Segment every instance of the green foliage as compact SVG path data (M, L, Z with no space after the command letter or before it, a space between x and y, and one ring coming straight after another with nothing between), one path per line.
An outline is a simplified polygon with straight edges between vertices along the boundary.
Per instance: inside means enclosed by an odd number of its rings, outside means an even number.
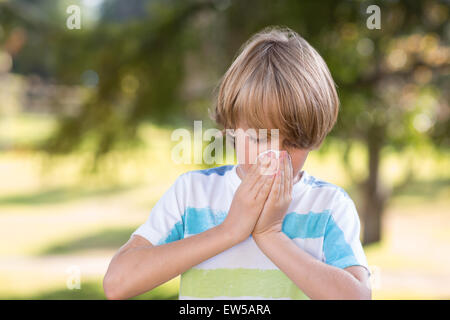
M32 300L105 300L106 298L102 288L102 281L92 281L81 283L81 289L68 290L67 288L63 288L44 291L30 296L8 297L9 300L23 299ZM131 300L178 300L178 290L166 285L162 285L146 293L130 299Z
M445 88L448 84L447 70L448 66L448 7L441 1L368 2L364 1L197 1L132 1L125 6L119 1L106 1L101 8L99 19L78 31L68 30L63 22L66 15L63 4L55 7L52 1L42 0L37 3L23 0L13 3L8 1L0 6L3 27L8 35L17 25L25 29L29 40L14 60L16 70L23 73L36 73L49 80L71 85L87 85L90 92L77 109L68 114L60 112L60 128L43 147L52 152L67 152L78 148L86 138L92 140L98 156L137 139L136 129L139 123L146 121L175 125L187 123L198 117L207 118L207 109L212 106L212 89L232 60L240 46L254 33L269 25L286 25L299 32L325 57L337 84L341 101L340 118L332 134L343 139L366 139L370 128L378 130L384 143L399 147L431 139L439 146L448 148L448 115L442 117L446 103ZM382 30L370 30L365 26L368 15L365 11L369 4L377 4L381 7ZM98 83L91 84L83 76L87 70L98 77ZM191 81L204 81L199 90L191 89ZM34 54L45 49L45 56ZM24 16L24 8L33 15ZM201 108L197 111L191 109L196 105Z

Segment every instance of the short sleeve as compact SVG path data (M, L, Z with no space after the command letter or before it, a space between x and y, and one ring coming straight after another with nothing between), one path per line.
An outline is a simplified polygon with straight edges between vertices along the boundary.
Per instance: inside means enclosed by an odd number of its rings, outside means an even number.
M359 265L365 267L370 275L370 272L367 261L360 239L360 222L358 214L353 201L347 196L340 200L333 206L332 211L327 223L325 230L323 246L323 251L325 263L335 266L342 269L351 266Z
M183 216L185 204L186 193L184 188L186 175L184 174L179 176L175 182L164 194L158 201L152 209L148 218L131 236L136 235L144 237L154 245L159 245L168 243L179 240L184 238L184 225Z

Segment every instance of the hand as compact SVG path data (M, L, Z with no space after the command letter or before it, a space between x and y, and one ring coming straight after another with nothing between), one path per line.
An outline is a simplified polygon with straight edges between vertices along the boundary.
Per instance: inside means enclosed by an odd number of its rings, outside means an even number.
M268 174L268 168L275 163L267 154L255 164L251 165L250 169L243 179L235 194L229 211L227 216L221 226L226 230L228 234L231 234L233 239L238 243L249 237L252 232L265 203L274 180L274 174Z
M280 155L278 168L269 194L262 211L252 233L253 238L256 240L262 236L273 233L281 232L282 228L282 223L292 200L293 178L293 173L292 164L286 151L282 151Z

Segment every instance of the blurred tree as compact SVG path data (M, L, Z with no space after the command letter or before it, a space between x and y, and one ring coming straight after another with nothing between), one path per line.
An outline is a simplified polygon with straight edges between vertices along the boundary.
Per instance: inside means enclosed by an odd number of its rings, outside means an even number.
M23 73L37 72L50 80L72 85L83 85L93 92L78 111L68 114L61 112L61 128L44 147L52 153L76 150L86 138L94 142L97 157L120 145L136 140L138 124L144 121L174 124L186 123L206 115L212 89L231 62L238 48L254 33L269 25L288 26L301 34L319 51L327 62L338 86L341 103L340 118L332 134L346 145L343 155L346 164L355 141L360 141L368 148L367 176L360 180L348 166L348 173L360 187L364 201L360 209L365 227L363 234L363 244L379 241L381 236L381 219L389 194L380 180L380 164L383 147L391 146L398 149L425 141L432 142L439 148L448 150L449 142L448 104L449 42L448 4L444 1L305 1L289 0L283 1L261 0L238 1L224 0L176 0L126 1L112 0L104 2L97 24L79 31L68 30L62 22L58 28L54 24L64 18L64 11L60 10L60 16L51 21L43 18L52 1L40 0L38 4L22 0L15 2L7 1L0 4L0 18L7 40L18 25L34 35L34 42L27 43L15 61L15 71ZM381 9L381 29L368 30L366 7L376 3ZM45 57L34 54L45 49ZM24 14L24 9L39 14Z

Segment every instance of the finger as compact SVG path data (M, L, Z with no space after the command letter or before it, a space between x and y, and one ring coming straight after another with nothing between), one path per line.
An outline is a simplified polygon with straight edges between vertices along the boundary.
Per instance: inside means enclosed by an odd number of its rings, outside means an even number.
M251 164L242 182L242 184L246 186L249 185L251 186L252 185L255 183L259 176L258 174L259 170L258 164Z
M292 181L292 172L290 166L290 160L287 152L285 153L284 166L285 173L284 188L284 195L289 195L290 193Z
M272 152L271 152L264 154L262 157L258 158L261 162L263 165L260 171L260 174L265 175L272 175L273 171L274 173L272 162L273 164L272 158L273 160L274 156Z
M266 175L264 178L263 182L257 192L256 197L255 199L259 201L266 201L268 197L273 184L275 179L275 175Z
M269 198L271 201L275 201L278 199L280 192L281 176L279 171L279 169L275 175L274 182L271 189L270 193Z
M251 191L254 191L261 179L265 177L267 175L262 174L267 168L270 164L267 159L261 159L263 160L257 162L255 170L252 172L252 176L248 183L248 187L249 187Z
M254 186L251 191L254 196L255 199L260 197L257 196L262 192L263 192L263 189L267 184L271 185L273 181L274 176L272 175L261 175Z
M244 180L248 180L253 176L254 176L257 171L257 164L250 164L247 171L245 176L244 179Z
M281 176L280 179L281 179L280 184L280 189L278 199L284 196L286 179L285 168L286 156L283 154L280 160L280 169L279 167L280 175Z

